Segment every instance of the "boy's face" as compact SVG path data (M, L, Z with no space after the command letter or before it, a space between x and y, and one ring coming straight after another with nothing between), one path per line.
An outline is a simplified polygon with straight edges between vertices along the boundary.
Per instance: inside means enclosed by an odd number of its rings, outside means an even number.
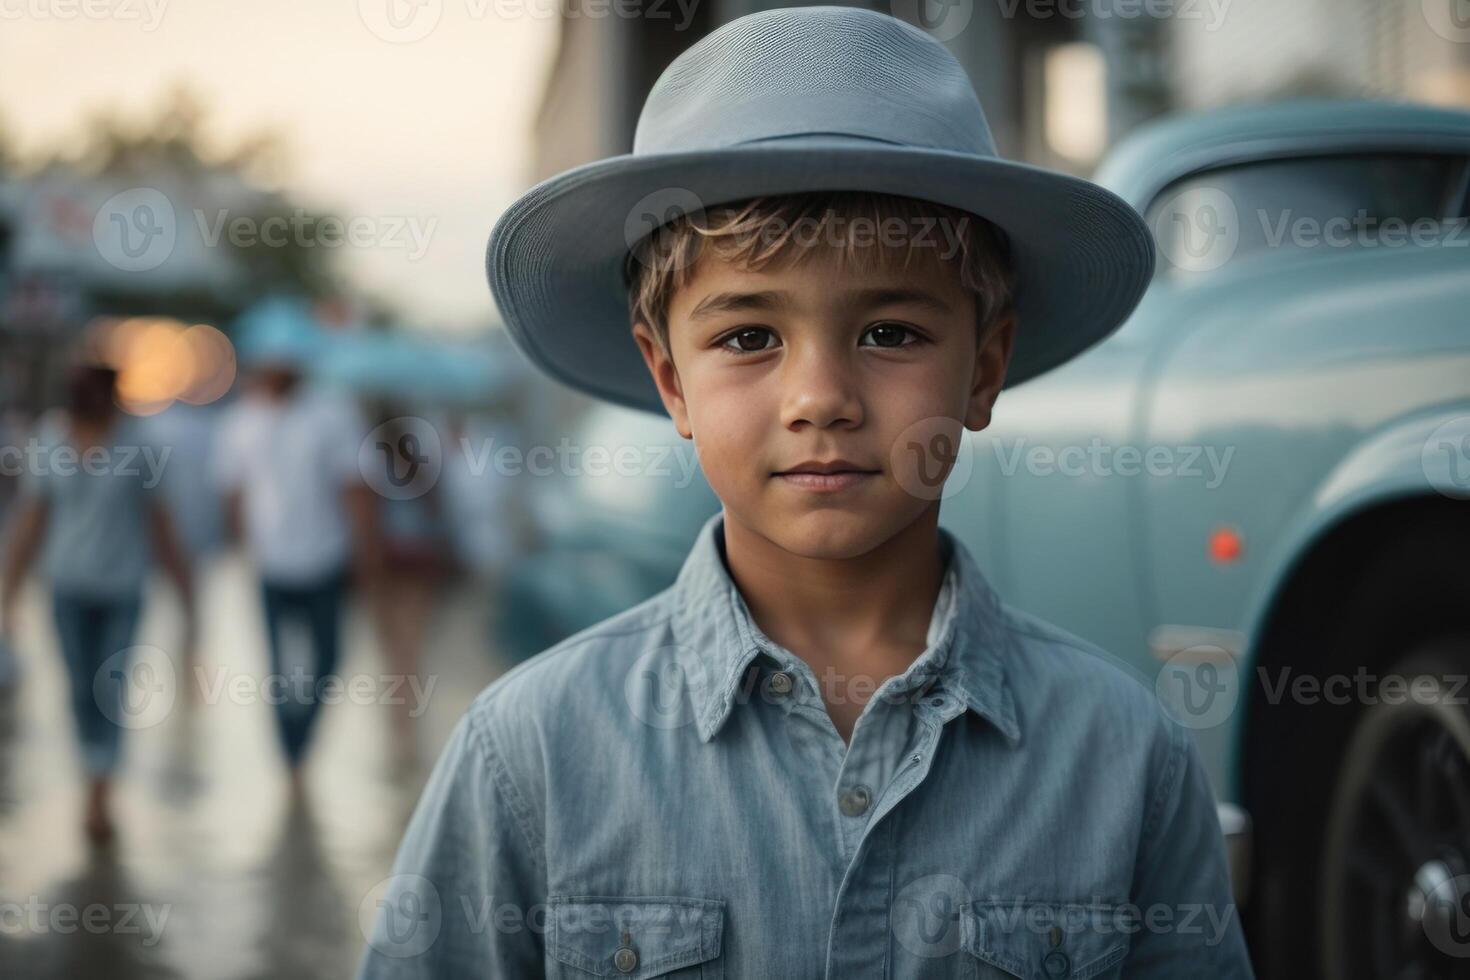
M756 271L733 264L705 251L668 305L670 358L663 355L648 324L635 324L633 331L678 431L694 441L703 471L729 517L790 552L812 558L855 558L884 543L938 504L938 491L965 429L978 431L988 426L1010 355L1015 321L1006 320L977 348L975 301L948 266L916 258L907 270L858 274L842 270L835 252L809 255L809 261ZM810 461L826 462L840 457L864 472L838 489L819 489L808 479L780 475Z

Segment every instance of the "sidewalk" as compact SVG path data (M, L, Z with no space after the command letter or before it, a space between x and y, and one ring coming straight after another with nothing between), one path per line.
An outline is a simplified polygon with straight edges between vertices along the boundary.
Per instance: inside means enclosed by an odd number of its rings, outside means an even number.
M431 629L418 687L387 675L363 609L348 607L340 702L323 707L307 764L306 799L293 805L274 727L257 587L243 563L230 555L209 570L201 587L201 663L165 678L169 660L144 657L164 701L125 733L124 761L115 793L117 838L104 857L93 857L81 831L82 783L63 672L56 652L47 595L32 587L18 644L23 675L19 691L0 702L0 978L331 978L351 976L365 939L360 925L374 914L371 890L387 874L402 831L430 766L468 702L507 666L488 652L488 598L467 588L448 597ZM168 650L178 622L171 598L161 586L147 610L135 642ZM409 711L417 747L394 740L393 711Z

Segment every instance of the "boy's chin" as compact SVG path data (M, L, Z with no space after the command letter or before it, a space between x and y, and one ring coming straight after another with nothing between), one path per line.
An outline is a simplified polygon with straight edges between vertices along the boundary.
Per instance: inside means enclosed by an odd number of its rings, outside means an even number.
M858 558L879 548L909 523L899 515L874 507L852 508L818 508L796 515L783 513L770 515L766 536L784 550L794 555L810 559L837 560Z

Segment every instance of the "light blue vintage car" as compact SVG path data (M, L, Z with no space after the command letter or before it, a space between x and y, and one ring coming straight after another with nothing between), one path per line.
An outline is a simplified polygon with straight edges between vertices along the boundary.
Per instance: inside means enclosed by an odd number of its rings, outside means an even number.
M1122 329L1075 361L1001 395L992 427L969 438L946 490L941 522L969 544L1003 598L1123 656L1151 678L1173 716L1193 730L1210 766L1259 973L1270 978L1460 977L1470 951L1470 432L1470 114L1403 104L1304 101L1171 118L1139 130L1116 148L1095 176L1143 213L1160 245L1156 282ZM719 506L706 484L674 476L570 481L554 543L511 578L507 643L527 655L670 584L700 523ZM688 447L665 418L599 406L579 438L589 444Z

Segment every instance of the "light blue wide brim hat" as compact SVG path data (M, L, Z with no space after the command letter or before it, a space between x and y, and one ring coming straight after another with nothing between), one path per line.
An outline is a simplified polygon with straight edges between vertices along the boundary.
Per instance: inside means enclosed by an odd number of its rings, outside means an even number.
M502 214L490 237L486 263L491 289L512 339L534 364L571 388L619 404L665 415L666 411L631 333L623 265L628 250L661 224L682 213L760 195L847 190L903 195L962 209L993 222L1009 236L1016 275L1017 330L1005 387L1016 385L1061 364L1102 340L1123 322L1141 298L1153 273L1156 249L1144 220L1125 200L1089 181L999 157L982 107L962 67L940 41L897 18L859 8L821 6L776 9L743 16L716 30L678 56L653 86L639 119L632 153L583 165L535 185Z

